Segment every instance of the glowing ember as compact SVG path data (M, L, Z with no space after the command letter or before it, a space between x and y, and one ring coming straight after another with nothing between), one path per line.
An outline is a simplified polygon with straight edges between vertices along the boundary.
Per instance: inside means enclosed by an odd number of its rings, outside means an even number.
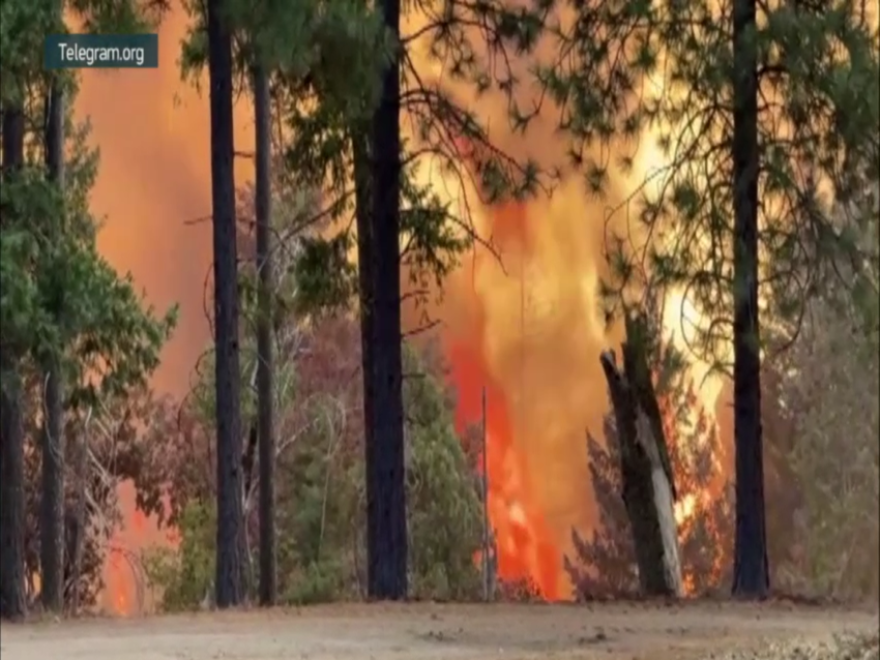
M686 521L693 516L697 502L697 496L693 493L688 493L674 504L674 513L676 522L680 526Z

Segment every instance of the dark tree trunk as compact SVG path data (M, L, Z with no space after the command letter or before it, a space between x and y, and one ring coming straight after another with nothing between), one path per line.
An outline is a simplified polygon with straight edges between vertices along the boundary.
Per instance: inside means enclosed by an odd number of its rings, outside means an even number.
M44 407L45 418L41 436L42 444L42 479L40 517L41 579L41 603L46 611L61 612L64 604L64 474L65 452L63 414L63 376L60 360L60 346L48 354L42 360ZM45 143L45 156L48 176L63 192L65 183L64 160L64 100L60 82L55 78L48 98ZM57 282L55 296L63 296L63 283ZM56 309L55 316L60 320Z
M0 607L0 618L17 619L26 615L26 590L25 567L24 433L22 415L22 393L18 365L14 359L15 347L11 346L0 337L0 522ZM24 115L21 108L8 105L4 109L2 121L3 153L3 178L9 181L23 165ZM10 219L5 209L0 220L5 222Z
M377 599L404 599L407 594L407 537L402 386L401 298L399 232L400 228L400 113L399 46L397 44L382 76L381 100L372 120L371 158L373 189L369 265L372 280L368 328L370 332L369 347L372 352L365 377L365 407L370 406L371 428L366 437L368 596ZM385 26L395 40L399 40L400 0L384 0L381 4Z
M760 357L760 330L758 312L758 185L759 167L758 134L758 88L756 32L756 0L735 0L733 10L734 66L733 192L734 196L734 337L734 420L736 487L736 524L733 593L738 597L764 598L769 590L769 574L766 543L761 408Z
M374 349L372 344L373 328L373 268L374 250L372 234L372 209L373 182L366 130L359 130L353 137L353 163L355 186L356 221L358 244L358 283L361 347L361 365L363 388L364 443L366 448L374 445L374 399L366 394L371 387Z
M623 346L623 370L618 369L613 352L604 352L600 359L610 392L619 445L622 496L630 525L642 594L650 596L683 596L683 588L674 509L675 487L659 410L651 378L642 330L645 320L627 318L627 339Z
M212 196L214 269L215 379L217 443L217 516L215 594L217 607L224 608L240 604L244 598L244 557L242 553L244 536L242 490L242 442L240 430L240 393L237 270L237 246L235 204L232 84L233 80L231 34L222 14L222 0L209 0L207 8L210 98Z
M275 447L273 402L274 396L274 376L272 302L274 283L271 244L271 144L270 133L271 109L268 79L265 69L257 64L254 73L254 86L256 162L256 249L259 274L257 336L258 363L256 376L258 400L259 485L260 573L259 596L261 605L270 606L275 604L277 596L274 471L275 467Z
M75 616L79 615L82 596L82 563L85 540L88 468L88 427L80 431L78 441L73 446L73 457L68 454L67 459L73 463L76 485L76 497L74 505L68 514L66 550L70 589L69 601L70 605L70 612Z

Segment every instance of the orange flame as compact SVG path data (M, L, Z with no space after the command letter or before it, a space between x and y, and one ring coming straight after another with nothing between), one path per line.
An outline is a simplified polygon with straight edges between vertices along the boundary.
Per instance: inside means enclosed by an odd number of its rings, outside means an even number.
M484 387L486 396L485 446L488 475L487 509L495 539L498 578L510 582L527 581L534 585L546 601L560 599L559 578L561 567L561 553L533 488L525 453L518 448L506 392L487 366L484 349L486 338L485 314L478 295L471 298L470 316L461 333L448 343L446 352L452 368L451 379L457 391L456 426L460 434L469 426L481 423ZM497 207L492 214L492 233L496 244L503 248L524 249L527 245L528 237L525 208L519 204L508 204Z
M464 339L450 346L448 353L452 366L452 379L458 391L456 426L460 434L470 425L479 423L482 415L481 404L483 386L486 391L486 460L488 472L488 511L497 549L497 573L500 579L511 581L532 580L546 600L559 599L558 578L560 567L560 555L541 511L535 501L524 456L515 446L513 432L504 391L496 385L479 356Z

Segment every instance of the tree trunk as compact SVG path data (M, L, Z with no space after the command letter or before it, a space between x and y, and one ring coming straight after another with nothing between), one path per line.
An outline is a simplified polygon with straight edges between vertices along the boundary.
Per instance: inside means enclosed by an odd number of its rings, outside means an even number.
M371 358L368 371L365 375L365 408L371 406L371 430L366 437L368 596L377 599L404 599L407 594L407 536L402 385L401 293L399 247L401 171L400 148L400 46L397 42L382 77L381 101L373 117L371 143L373 194L370 267L372 278L369 321ZM400 0L383 0L380 5L385 26L395 41L399 41Z
M373 183L366 130L360 130L352 137L353 147L353 165L355 185L355 209L358 244L358 285L361 343L361 365L363 389L364 443L367 448L375 444L374 425L374 398L366 394L372 386L372 376L374 348L372 343L373 329L373 270L374 248L372 240L372 205Z
M734 212L734 337L734 422L736 486L736 523L733 595L748 598L764 598L770 589L766 536L761 413L760 334L758 303L758 178L759 174L758 117L758 87L755 0L735 0L733 8L734 66L734 126L733 130Z
M265 606L273 606L277 598L274 473L275 461L274 413L273 409L274 389L274 370L272 324L272 299L274 284L271 244L271 179L270 175L271 153L271 109L268 79L265 69L257 64L254 73L254 85L256 164L256 254L259 273L257 333L258 364L257 369L259 468L260 583L259 588L260 603Z
M24 542L25 538L24 435L22 415L22 393L17 361L13 356L15 349L0 337L0 522L0 613L0 618L17 620L26 614L26 587ZM21 107L5 105L2 121L3 153L3 177L9 181L23 165L24 115ZM9 217L5 209L0 217L0 221L8 221Z
M43 358L44 425L42 432L42 478L40 520L41 578L41 602L45 610L58 613L64 609L64 463L65 445L63 435L63 376L60 359L62 347L58 346ZM45 143L45 156L48 176L63 193L65 184L64 159L64 122L65 116L63 92L57 76L53 81L48 101ZM63 284L56 281L57 295L63 295ZM54 311L57 322L62 322L57 311ZM56 221L63 222L63 217Z
M240 604L244 598L244 558L242 552L244 533L242 493L242 441L240 431L240 393L237 270L237 246L235 204L233 124L231 34L222 17L222 0L207 0L210 97L212 196L214 268L215 380L217 443L217 520L215 594L217 607L224 608Z
M66 545L66 551L68 555L70 594L70 601L69 611L76 617L80 612L82 589L82 564L85 539L88 478L89 427L90 419L87 418L82 428L77 442L73 444L73 456L66 457L73 463L76 487L76 497L73 509L70 513L70 520L68 541Z
M649 596L683 596L683 588L674 509L675 489L664 434L648 365L644 344L629 334L623 346L624 359L623 372L618 368L613 352L605 351L600 358L611 396L620 447L622 494L630 524L642 593ZM628 321L628 328L635 327Z

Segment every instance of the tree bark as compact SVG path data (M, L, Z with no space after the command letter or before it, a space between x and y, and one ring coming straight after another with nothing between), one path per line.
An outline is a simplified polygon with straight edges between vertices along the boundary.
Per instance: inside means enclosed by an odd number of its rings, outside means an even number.
M734 311L734 421L736 488L736 519L733 594L745 598L764 598L769 590L769 575L766 534L761 413L760 334L758 303L758 178L759 174L758 115L758 86L756 29L756 0L735 0L733 10L734 65L733 70L733 111L734 283L733 297Z
M70 603L69 610L73 616L78 616L80 611L82 592L82 564L85 541L88 478L89 474L88 463L89 441L89 419L87 419L82 428L77 442L73 443L73 456L66 456L73 463L76 486L76 497L73 509L70 513L69 533L66 545L68 555L70 594Z
M25 565L24 434L22 415L22 392L18 365L13 357L17 349L0 336L0 521L0 617L14 620L25 616L27 610ZM24 159L24 115L20 106L5 105L2 121L3 153L3 177L7 182L21 169ZM9 222L8 210L4 209L0 222Z
M623 347L624 359L623 372L618 368L613 352L605 351L600 358L611 396L620 447L622 494L630 524L642 593L649 596L683 596L683 586L673 505L675 497L674 480L669 463L666 443L643 343L629 336Z
M258 299L257 340L258 363L257 368L259 471L260 582L259 587L260 603L265 606L274 606L277 597L274 472L275 462L274 411L274 377L272 303L274 280L271 240L271 179L270 175L271 155L271 108L268 78L265 69L258 64L254 72L255 135L256 153L256 252L259 275Z
M235 203L233 126L231 33L222 15L223 9L221 0L207 0L210 98L212 197L214 268L215 377L215 394L217 437L217 517L215 595L217 607L224 608L240 604L244 598L244 558L242 553L244 533L242 490L239 351L238 326L237 245Z
M366 394L372 386L372 376L374 348L372 343L373 329L373 270L374 248L372 240L372 205L373 183L367 137L368 133L365 129L356 132L353 136L353 165L355 184L355 210L357 234L358 264L358 286L361 345L361 364L363 396L364 440L365 447L374 446L374 398Z
M40 517L41 579L41 603L46 611L61 613L64 603L64 480L65 446L63 434L63 376L61 364L62 347L58 346L42 357L44 408L44 421L41 435L42 449L42 479ZM64 159L64 127L65 113L63 93L59 79L54 77L47 101L45 144L45 155L48 177L63 193L65 184ZM54 282L57 297L63 296L63 282ZM64 322L56 308L53 313L57 322ZM64 223L63 215L56 222Z
M401 175L399 49L400 0L383 0L380 4L385 26L396 43L381 79L381 98L372 120L371 158L373 187L369 266L372 279L368 329L370 333L369 347L372 352L365 374L365 409L370 406L371 429L366 437L368 596L375 599L404 599L407 594L407 538L402 381L401 293L399 244Z

